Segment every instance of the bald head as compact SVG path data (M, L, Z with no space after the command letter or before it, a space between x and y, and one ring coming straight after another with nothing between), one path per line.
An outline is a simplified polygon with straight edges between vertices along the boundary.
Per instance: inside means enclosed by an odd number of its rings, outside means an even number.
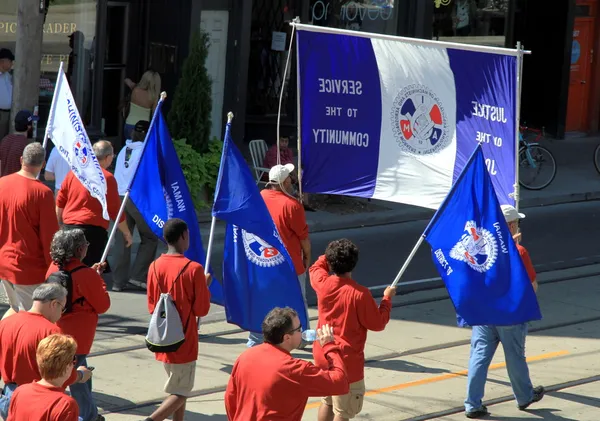
M100 140L93 144L93 150L94 154L97 158L101 166L106 169L111 165L114 155L114 151L112 145L109 141L104 140Z

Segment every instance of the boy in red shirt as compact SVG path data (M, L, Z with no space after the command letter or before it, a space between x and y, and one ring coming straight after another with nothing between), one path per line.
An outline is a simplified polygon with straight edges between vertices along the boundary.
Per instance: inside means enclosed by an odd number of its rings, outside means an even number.
M48 281L67 282L62 280L60 270L71 272L72 288L70 311L64 313L57 323L64 333L73 336L77 342L76 366L87 366L87 356L90 352L97 328L99 314L105 313L110 307L110 298L103 280L99 273L100 265L96 263L91 269L81 262L87 254L88 243L82 230L78 229L58 231L54 236L51 246L51 257L53 262L48 269L47 276ZM70 386L70 392L77 402L82 421L97 421L105 419L98 415L98 410L92 392L92 384L88 382L84 384L74 384Z
M7 421L35 420L40 421L78 421L79 409L75 400L65 393L64 386L70 377L76 361L75 354L77 347L77 343L72 337L60 334L54 334L42 340L37 347L36 358L42 380L19 387L15 392L12 397Z
M296 312L290 308L275 308L264 319L262 326L265 343L247 350L237 359L226 389L225 402L228 417L230 421L271 420L301 421L308 397L348 393L349 387L347 374L338 345L335 344L332 329L326 324L318 332L319 341L328 364L322 369L305 360L293 358L289 353L300 346L302 339L301 335L302 327Z
M45 151L40 143L35 142L26 146L21 157L21 170L16 173L0 178L0 278L9 301L10 309L6 312L5 317L21 310L29 310L32 305L32 293L45 279L44 275L50 262L50 245L53 235L58 229L58 223L54 213L54 196L51 190L36 179L45 162Z
M210 276L206 277L202 265L189 259L184 256L185 251L189 248L189 234L187 224L182 219L172 218L165 223L163 230L163 236L168 245L168 251L153 262L149 268L147 298L149 314L153 313L162 293L170 293L183 323L185 334L185 341L177 351L168 353L156 353L156 359L162 362L168 375L168 379L163 390L170 395L162 404L146 421L161 421L173 414L173 421L183 421L185 412L186 400L190 395L194 386L196 363L198 352L198 333L197 318L208 315L210 307L210 294L208 287Z
M348 240L342 239L330 243L325 252L309 270L311 284L317 295L318 301L318 327L329 324L338 335L344 361L347 367L350 386L350 392L342 396L325 397L319 410L319 421L341 421L353 418L361 411L365 392L364 375L364 350L368 330L382 331L390 320L391 299L396 293L396 287L387 287L380 305L375 302L369 290L352 279L352 272L358 261L358 247ZM315 363L322 368L327 366L327 361L324 357L323 349L317 341L313 348Z

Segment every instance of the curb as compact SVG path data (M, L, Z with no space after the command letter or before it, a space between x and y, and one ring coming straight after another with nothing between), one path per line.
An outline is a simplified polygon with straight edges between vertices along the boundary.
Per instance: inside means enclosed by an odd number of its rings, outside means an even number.
M426 221L432 218L435 213L434 210L422 208L381 211L343 215L339 215L318 211L319 219L310 219L310 213L306 214L310 234L332 231L376 226L409 222ZM577 193L568 193L551 196L526 199L519 201L522 209L563 204L600 200L600 191ZM225 239L224 225L222 221L218 220L213 241L221 242ZM199 214L199 220L200 224L210 223L211 217L209 213ZM208 232L202 237L208 242Z

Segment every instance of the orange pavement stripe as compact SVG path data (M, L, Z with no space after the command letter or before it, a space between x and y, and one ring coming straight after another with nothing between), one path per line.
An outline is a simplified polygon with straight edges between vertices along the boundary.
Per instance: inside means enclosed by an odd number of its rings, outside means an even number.
M458 377L465 376L468 374L468 370L463 370L455 372L449 373L441 375L404 383L382 388L366 391L365 396L371 396L422 385L434 383ZM531 362L550 359L567 355L570 353L564 350L555 352L543 354L527 358L527 362ZM490 365L489 370L494 370L505 367L507 363L503 362ZM314 402L306 405L305 409L312 409L317 408L320 404L320 402Z

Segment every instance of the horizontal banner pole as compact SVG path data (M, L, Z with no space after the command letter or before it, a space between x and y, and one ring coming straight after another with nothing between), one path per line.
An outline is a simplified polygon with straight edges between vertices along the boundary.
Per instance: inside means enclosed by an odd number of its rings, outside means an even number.
M531 51L513 49L501 47L480 46L480 45L457 43L405 37L382 34L363 32L333 28L290 22L290 25L295 27L298 30L303 30L313 32L336 34L346 35L367 38L381 39L391 41L401 42L438 48L451 48L461 50L499 54L511 56L518 56L521 54L531 54Z

